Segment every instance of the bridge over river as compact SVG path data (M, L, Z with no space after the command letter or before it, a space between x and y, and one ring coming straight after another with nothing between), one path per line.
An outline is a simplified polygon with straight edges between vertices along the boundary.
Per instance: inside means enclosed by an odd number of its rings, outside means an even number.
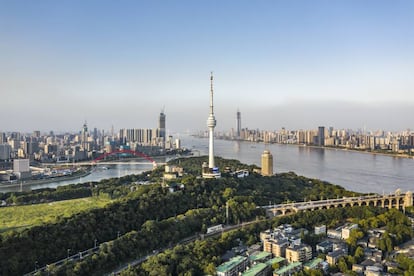
M309 211L342 207L363 206L376 206L384 208L390 208L405 209L406 207L413 206L413 192L407 192L405 193L398 193L386 195L370 195L355 197L346 197L335 199L320 200L316 201L299 202L283 204L262 206L258 208L266 208L266 212L269 217L289 215L301 211Z

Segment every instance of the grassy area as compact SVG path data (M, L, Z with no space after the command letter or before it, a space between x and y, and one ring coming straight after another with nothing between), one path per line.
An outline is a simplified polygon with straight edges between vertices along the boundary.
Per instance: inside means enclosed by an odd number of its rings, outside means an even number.
M103 207L112 201L110 199L104 198L88 197L90 198L85 198L61 201L42 204L19 206L6 207L0 208L0 233L4 233L13 230L20 230L45 223L52 223L63 217L68 217L86 210Z

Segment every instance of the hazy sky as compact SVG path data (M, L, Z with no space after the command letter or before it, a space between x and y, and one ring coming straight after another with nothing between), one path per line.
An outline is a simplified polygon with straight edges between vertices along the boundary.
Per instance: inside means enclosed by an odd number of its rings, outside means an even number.
M159 111L165 106L168 131L198 130L205 129L209 110L210 71L214 71L215 83L215 111L218 130L227 130L235 126L236 110L241 110L243 127L273 130L285 127L289 129L312 128L322 125L340 128L355 128L402 130L414 127L414 1L405 0L341 1L297 1L273 0L269 1L183 0L147 1L63 0L39 1L0 0L0 131L67 130L80 130L86 119L90 128L156 128Z

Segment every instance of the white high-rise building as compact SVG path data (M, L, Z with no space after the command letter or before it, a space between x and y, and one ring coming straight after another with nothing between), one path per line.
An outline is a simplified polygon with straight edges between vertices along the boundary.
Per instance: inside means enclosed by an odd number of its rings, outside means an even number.
M15 175L16 175L18 179L26 179L31 177L30 167L30 163L29 159L14 159L13 162L13 171Z
M214 115L213 100L213 76L211 72L210 82L211 80L210 101L210 112L209 116L207 120L207 125L209 129L209 161L208 166L204 163L202 167L202 174L203 178L217 178L221 177L221 173L220 173L218 168L216 166L215 168L214 155L214 129L216 125L216 120Z

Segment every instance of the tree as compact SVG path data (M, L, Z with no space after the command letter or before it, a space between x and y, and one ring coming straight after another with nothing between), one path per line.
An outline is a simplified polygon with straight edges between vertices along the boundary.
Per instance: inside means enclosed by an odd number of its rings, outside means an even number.
M226 200L231 199L229 198L233 197L234 193L235 193L235 189L231 188L227 187L229 188L226 188L223 192L223 198Z
M355 248L357 244L358 240L364 237L364 234L362 230L358 228L359 229L352 229L349 238L347 239L347 243L353 248Z
M337 265L339 270L344 273L348 271L348 266L345 260L345 258L341 257L338 262Z
M364 255L364 251L362 247L358 246L355 251L354 257L356 262L356 263L360 263L363 259Z
M209 262L211 263L207 263L209 264L205 267L204 272L207 275L215 275L216 271L216 266L213 262Z

